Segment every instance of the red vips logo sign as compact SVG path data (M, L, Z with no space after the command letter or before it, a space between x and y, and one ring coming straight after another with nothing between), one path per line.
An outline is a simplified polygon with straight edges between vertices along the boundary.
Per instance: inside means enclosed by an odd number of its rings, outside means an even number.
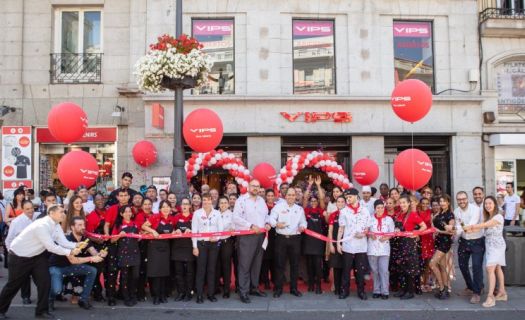
M292 113L284 112L280 112L281 116L290 122L299 122L314 123L320 121L331 121L335 123L348 123L352 122L352 114L349 112L298 112Z

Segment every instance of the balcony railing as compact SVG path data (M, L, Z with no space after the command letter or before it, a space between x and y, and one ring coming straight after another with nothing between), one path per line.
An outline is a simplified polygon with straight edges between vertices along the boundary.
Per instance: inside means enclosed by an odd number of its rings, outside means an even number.
M489 19L511 19L518 20L525 19L525 9L502 8L486 8L480 12L480 23L481 23Z
M54 84L81 83L87 83L94 84L101 83L102 53L51 53L51 59L50 82Z

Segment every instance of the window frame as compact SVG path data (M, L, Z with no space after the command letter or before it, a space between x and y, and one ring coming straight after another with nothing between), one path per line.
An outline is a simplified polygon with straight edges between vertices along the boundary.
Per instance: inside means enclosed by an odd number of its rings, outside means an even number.
M434 96L436 93L436 88L437 84L436 79L436 64L435 53L434 30L434 20L426 19L419 19L415 20L407 19L393 19L392 28L393 52L393 68L395 74L395 62L396 58L395 49L395 43L394 26L396 22L401 22L401 23L405 22L424 23L429 23L430 25L431 34L432 54L432 76L433 86L430 86L431 91Z
M337 70L336 47L336 18L313 18L309 17L307 18L293 17L292 20L291 27L292 31L291 36L292 67L292 94L295 95L325 95L330 96L338 94L337 85ZM332 23L333 53L333 70L332 74L334 85L334 93L314 93L304 94L296 92L295 83L295 61L294 38L294 21L317 21L322 22L324 21Z
M78 49L76 53L80 54L87 53L84 50L84 12L95 11L100 11L100 49L98 53L103 53L104 51L103 44L104 46L104 12L103 7L55 7L54 10L55 17L54 26L54 43L53 47L54 53L63 53L61 48L62 40L62 12L79 12L79 25L78 36L79 36L78 43L79 41Z
M237 75L236 64L236 30L235 17L230 16L226 17L201 17L195 16L197 17L191 17L191 22L190 26L191 30L191 37L194 37L194 21L198 20L203 21L231 20L233 28L232 35L233 65L232 67L234 76L233 91L232 93L223 94L215 93L211 93L203 94L199 93L195 95L194 90L192 90L192 95L199 96L201 95L206 96L212 96L235 95L237 92L237 80L236 73Z

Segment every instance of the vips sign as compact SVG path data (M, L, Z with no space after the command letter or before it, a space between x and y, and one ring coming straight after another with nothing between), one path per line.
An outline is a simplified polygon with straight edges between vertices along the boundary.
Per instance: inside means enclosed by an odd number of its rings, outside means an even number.
M193 24L193 36L222 36L229 35L233 34L233 20L195 20Z
M317 21L301 20L297 20L293 22L293 36L317 37L318 36L331 36L333 33L333 21Z
M292 113L284 112L280 112L281 116L290 122L299 122L314 123L320 121L331 121L337 123L348 123L352 122L352 114L349 112L298 112Z

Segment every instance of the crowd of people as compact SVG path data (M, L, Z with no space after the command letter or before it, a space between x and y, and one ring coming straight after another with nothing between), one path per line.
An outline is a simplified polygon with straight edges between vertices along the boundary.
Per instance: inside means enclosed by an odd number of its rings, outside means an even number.
M343 190L336 186L326 191L319 176L311 176L297 185L281 184L278 190L264 189L257 180L250 181L247 194L239 195L236 183L230 182L221 191L202 184L199 192L191 187L189 196L180 199L173 193L150 186L143 194L132 189L132 174L123 173L120 186L107 197L82 186L61 200L52 189L42 191L40 202L31 201L24 186L14 192L14 200L3 209L5 265L9 272L8 281L0 294L0 319L4 318L12 299L20 289L24 304L31 304L31 278L39 289L36 316L46 318L55 308L55 300L63 301L71 294L71 302L86 310L91 308L91 299L114 307L120 299L129 308L141 301L151 300L154 305L166 303L171 296L177 301L216 302L218 293L226 300L234 290L242 303L250 303L253 296L266 297L266 290L273 288L273 298L280 298L287 282L290 294L301 298L300 279L304 280L307 291L323 295L323 285L340 299L349 297L353 273L359 299L368 300L365 282L373 281L372 299L388 299L391 295L402 300L413 299L415 295L432 293L438 299L449 299L454 275L453 243L457 242L458 263L472 304L479 304L484 291L487 296L482 306L489 307L508 299L504 284L505 244L503 226L517 224L519 211L525 207L525 200L514 195L512 183L507 184L507 196L501 197L486 196L483 187L472 189L472 202L465 191L456 192L455 199L458 207L454 209L451 198L439 188L425 187L418 191L405 191L401 185L391 189L384 183L378 189L368 186ZM167 239L159 235L201 233L224 232L220 236L204 238L191 237ZM245 235L233 236L226 231L252 231ZM128 236L131 234L150 235L148 239ZM484 282L484 263L488 280ZM321 236L310 236L306 232L313 232Z

